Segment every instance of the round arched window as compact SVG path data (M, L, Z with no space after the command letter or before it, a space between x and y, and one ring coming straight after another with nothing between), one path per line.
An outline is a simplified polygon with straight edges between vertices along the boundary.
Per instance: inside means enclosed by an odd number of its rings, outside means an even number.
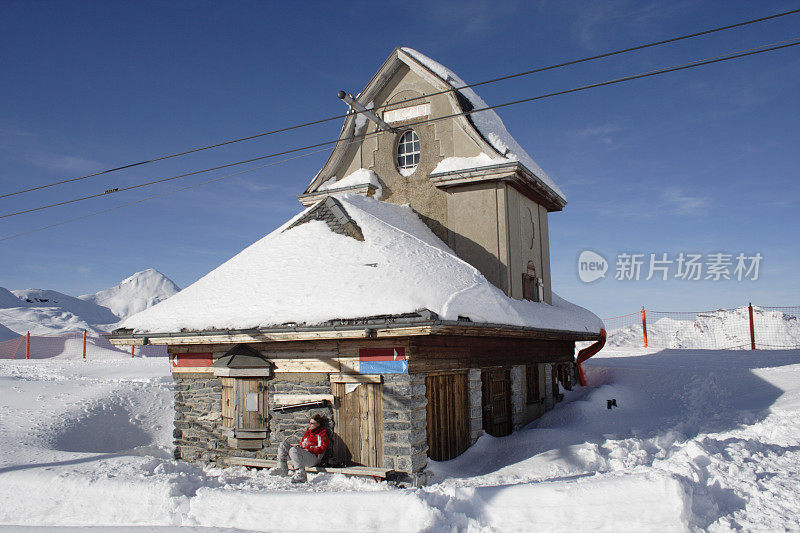
M400 137L397 148L397 166L401 174L405 176L411 175L418 165L420 158L420 140L416 133L412 130L406 130Z

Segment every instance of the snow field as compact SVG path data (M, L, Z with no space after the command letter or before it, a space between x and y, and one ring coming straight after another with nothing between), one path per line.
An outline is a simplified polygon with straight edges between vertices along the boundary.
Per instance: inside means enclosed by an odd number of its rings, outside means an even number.
M422 489L402 489L367 479L325 474L312 475L307 485L297 486L263 472L238 468L219 469L171 460L172 392L166 359L0 361L0 525L222 528L262 531L669 531L796 530L800 511L800 418L800 351L763 352L679 350L635 351L605 350L586 363L590 386L565 393L565 402L524 429L504 438L482 436L476 445L451 462L431 463L435 484ZM616 398L619 408L606 410L606 399Z

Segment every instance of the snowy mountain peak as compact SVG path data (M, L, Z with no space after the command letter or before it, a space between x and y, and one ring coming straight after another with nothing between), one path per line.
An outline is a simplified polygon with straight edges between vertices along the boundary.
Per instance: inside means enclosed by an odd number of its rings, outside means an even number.
M116 286L93 294L79 296L81 300L90 301L108 308L122 320L156 304L179 292L179 287L167 277L156 269L150 268L134 274L125 279Z
M18 297L6 288L0 287L0 309L6 308L10 308L19 307L24 305Z

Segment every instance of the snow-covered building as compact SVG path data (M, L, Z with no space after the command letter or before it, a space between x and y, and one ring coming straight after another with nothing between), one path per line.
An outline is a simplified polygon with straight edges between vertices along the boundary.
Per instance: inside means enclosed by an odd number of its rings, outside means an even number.
M442 461L459 455L484 432L501 437L536 418L559 399L559 385L569 388L575 378L575 341L600 341L602 322L593 314L558 297L551 289L547 215L566 206L565 195L511 136L494 110L478 111L487 104L453 72L416 51L398 47L356 98L340 93L350 107L339 141L326 163L299 198L305 210L192 285L163 302L127 319L110 339L116 344L168 344L176 387L176 457L188 460L223 461L242 456L251 464L275 454L279 442L298 433L311 413L330 416L336 436L333 454L357 464L401 472L423 479L428 458Z

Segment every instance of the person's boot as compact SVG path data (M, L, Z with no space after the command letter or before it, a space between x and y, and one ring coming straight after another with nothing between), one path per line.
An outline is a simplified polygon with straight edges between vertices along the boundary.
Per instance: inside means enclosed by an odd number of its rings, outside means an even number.
M287 462L280 462L274 467L269 469L268 472L269 475L280 476L285 477L289 475Z
M307 480L307 476L305 468L298 468L294 473L291 479L291 483L305 483Z

